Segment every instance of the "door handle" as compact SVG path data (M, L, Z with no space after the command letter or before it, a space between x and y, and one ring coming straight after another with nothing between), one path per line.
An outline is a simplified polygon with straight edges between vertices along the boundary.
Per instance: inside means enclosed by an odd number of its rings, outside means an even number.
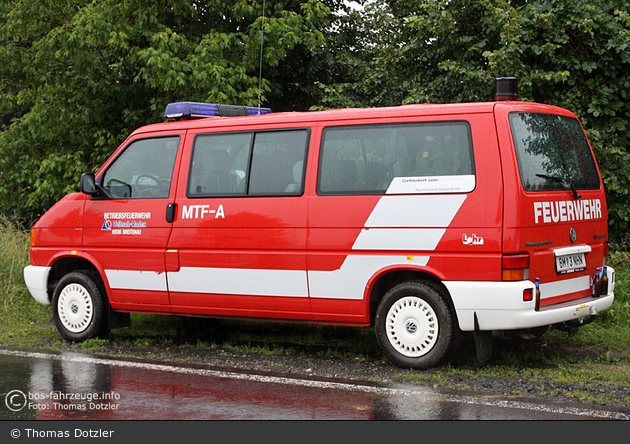
M167 205L166 214L166 220L168 223L172 223L174 221L176 204L174 203L170 203Z

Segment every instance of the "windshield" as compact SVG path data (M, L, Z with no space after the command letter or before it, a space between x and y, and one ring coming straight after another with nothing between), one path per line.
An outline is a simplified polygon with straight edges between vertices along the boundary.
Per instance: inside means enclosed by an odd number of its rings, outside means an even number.
M526 191L541 191L591 189L599 189L600 182L594 158L583 130L577 119L558 115L522 112L524 113L511 113L509 117L523 186Z

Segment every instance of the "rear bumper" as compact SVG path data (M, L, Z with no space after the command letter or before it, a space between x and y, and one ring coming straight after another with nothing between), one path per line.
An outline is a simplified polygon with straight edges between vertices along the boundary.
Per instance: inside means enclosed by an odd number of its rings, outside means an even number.
M41 304L46 305L50 305L51 303L48 297L47 284L51 267L35 266L30 265L24 268L24 278L27 288L34 299Z
M507 282L452 282L443 282L451 294L460 328L464 331L471 331L475 329L474 318L477 317L479 329L483 331L494 330L518 330L572 321L597 313L612 306L614 299L614 281L610 284L608 294L597 298L588 297L552 306L548 306L536 311L534 301L523 302L523 290L535 288L531 281Z

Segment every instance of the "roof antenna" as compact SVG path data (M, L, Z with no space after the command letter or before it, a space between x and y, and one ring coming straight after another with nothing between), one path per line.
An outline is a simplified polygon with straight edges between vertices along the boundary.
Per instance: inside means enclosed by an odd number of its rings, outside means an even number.
M261 113L261 100L262 78L263 54L264 27L265 15L265 0L263 0L262 15L261 33L260 46L259 79L258 107L258 115L262 114Z

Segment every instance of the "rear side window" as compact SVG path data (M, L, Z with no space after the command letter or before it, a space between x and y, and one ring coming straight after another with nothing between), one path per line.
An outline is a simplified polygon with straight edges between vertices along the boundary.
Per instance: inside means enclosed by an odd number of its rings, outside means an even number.
M526 191L547 191L577 189L599 189L600 182L594 158L583 130L577 119L565 116L537 113L511 113L509 118L518 161L521 180L523 187Z
M301 195L303 190L305 163L308 141L308 131L304 129L295 130L209 134L197 135L194 144L187 193L188 197L237 196L264 196Z
M473 152L470 128L468 122L448 122L330 127L323 130L318 183L318 195L369 194L447 193L472 191L475 187Z

